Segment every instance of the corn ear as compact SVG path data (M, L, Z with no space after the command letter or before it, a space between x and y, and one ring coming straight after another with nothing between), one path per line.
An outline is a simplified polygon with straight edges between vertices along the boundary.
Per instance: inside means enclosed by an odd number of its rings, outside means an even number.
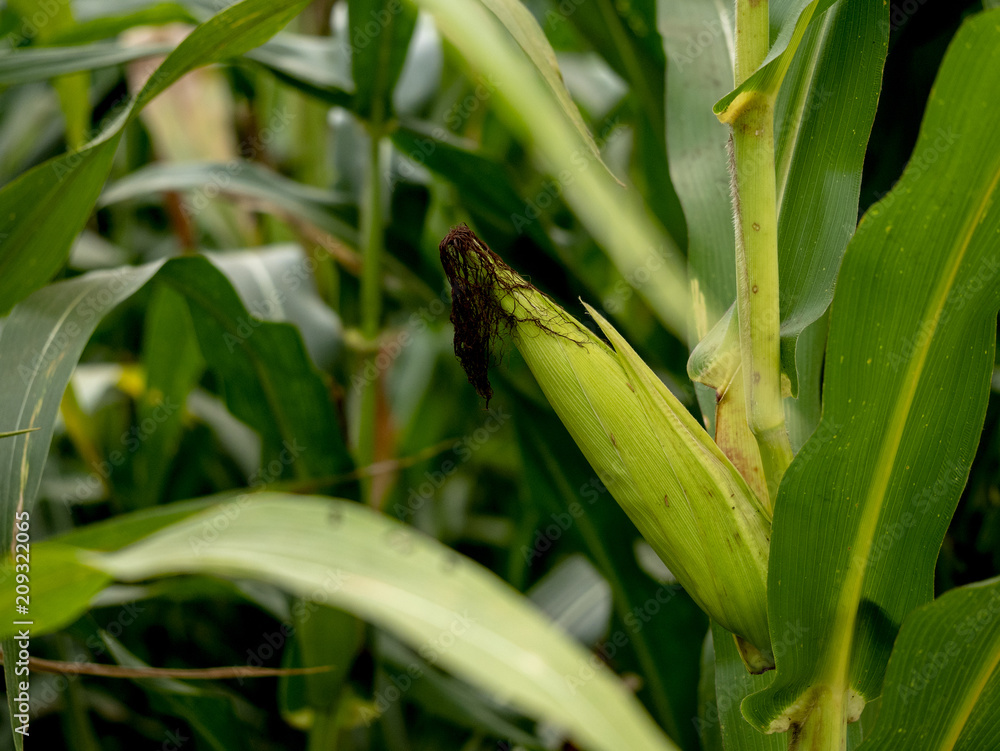
M614 346L614 350L515 273L464 226L454 229L441 244L442 261L452 285L456 352L472 382L483 397L492 396L486 373L494 348L508 335L519 349L545 395L603 483L685 589L706 612L742 640L748 667L756 673L773 666L766 613L766 588L770 517L746 482L704 430L608 322L591 308L587 308Z

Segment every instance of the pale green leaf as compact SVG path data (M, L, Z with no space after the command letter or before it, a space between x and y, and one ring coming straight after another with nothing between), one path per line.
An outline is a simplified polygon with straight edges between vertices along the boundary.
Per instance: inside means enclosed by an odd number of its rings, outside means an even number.
M760 68L737 87L714 105L713 112L726 122L733 122L752 95L759 94L773 97L777 93L809 25L825 11L834 4L837 0L775 0L770 7L770 28L771 46Z
M487 77L499 102L498 111L515 133L519 135L540 159L544 169L559 181L566 201L625 278L648 303L664 324L681 339L686 336L690 296L683 262L672 238L657 224L642 201L622 188L594 155L593 150L528 57L493 13L477 0L416 0L419 7L431 13L441 33L474 69ZM514 224L520 228L535 220L533 216L519 215Z
M691 280L694 311L693 344L704 338L736 298L735 236L730 199L730 179L726 147L730 130L712 114L712 104L733 87L733 6L732 2L695 0L660 0L658 20L667 56L667 83L666 134L671 177L683 208L688 230L688 269Z
M798 394L799 369L794 361L798 338L805 328L820 318L829 306L842 256L856 225L863 165L869 136L877 108L888 41L888 4L859 0L843 0L817 16L807 30L782 85L775 109L775 146L783 368L792 381L793 393ZM809 359L801 365L806 371L819 368L815 360Z
M529 58L558 102L562 110L573 124L579 134L590 150L593 158L599 162L601 158L598 147L583 120L564 83L554 51L545 35L532 14L520 0L482 0L483 5L496 16Z
M493 574L432 539L356 503L267 493L240 504L234 514L213 508L170 527L114 554L87 554L83 560L126 582L174 574L196 574L260 579L282 587L299 596L353 612L402 638L431 662L504 699L529 714L546 719L569 731L582 747L605 751L675 749L624 685L598 661L527 604L523 598Z
M0 401L0 425L37 430L0 442L0 539L10 540L15 510L20 507L30 512L40 484L62 395L90 336L104 315L146 283L162 264L155 263L143 266L93 272L43 289L26 299L10 313L0 333L0 345L6 355L0 359L0 379L6 397Z
M0 190L0 205L5 206L0 218L0 314L5 313L18 301L50 279L65 261L72 241L87 220L110 170L113 157L124 128L148 102L191 69L240 55L263 43L293 18L307 4L307 0L244 0L225 9L199 26L167 57L128 105L88 145L37 166Z
M99 208L167 191L192 191L190 206L197 211L210 191L263 204L272 210L284 211L303 219L353 246L357 243L357 230L350 222L338 215L337 211L346 212L348 202L346 197L338 193L298 183L262 165L240 159L222 163L207 162L155 163L139 169L109 184L101 195L98 204Z

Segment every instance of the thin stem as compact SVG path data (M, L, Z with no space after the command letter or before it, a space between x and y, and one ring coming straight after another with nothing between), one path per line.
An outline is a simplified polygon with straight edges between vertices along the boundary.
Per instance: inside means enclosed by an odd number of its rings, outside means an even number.
M749 92L748 103L733 123L731 165L736 225L737 300L748 423L759 445L765 476L772 502L784 472L793 457L786 429L781 389L779 288L774 143L774 97L762 92ZM735 78L738 84L751 75L766 57L768 45L768 0L737 0L737 25Z
M381 317L382 302L381 295L381 263L384 243L382 221L381 165L380 152L382 133L382 122L372 122L370 129L370 146L368 182L362 206L363 267L361 282L361 331L366 340L373 342L377 339ZM357 451L357 461L360 466L370 465L374 460L375 450L377 411L377 379L365 379L361 395ZM372 483L370 479L362 480L364 495L369 497Z
M736 26L735 85L739 85L759 67L765 58L769 47L769 0L736 0Z
M362 234L365 243L363 252L364 264L361 283L361 324L363 336L373 341L378 333L381 314L381 259L383 251L383 234L381 210L382 201L381 188L381 168L380 149L382 136L380 124L373 124L370 130L370 153L368 182L362 208Z

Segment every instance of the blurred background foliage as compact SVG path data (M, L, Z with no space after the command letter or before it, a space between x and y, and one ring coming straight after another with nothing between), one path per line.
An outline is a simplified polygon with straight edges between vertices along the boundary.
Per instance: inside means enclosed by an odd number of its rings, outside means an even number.
M197 70L166 91L128 125L102 197L59 277L195 253L208 254L239 297L206 265L202 280L208 295L235 310L236 338L256 336L264 321L291 323L322 380L321 405L306 404L318 444L275 445L251 415L256 394L220 336L213 351L197 346L206 311L188 306L169 284L147 286L101 320L65 395L34 521L34 540L130 511L251 485L360 497L493 569L623 675L662 726L685 749L698 749L696 686L707 621L646 547L550 411L515 350L494 370L495 397L487 409L469 386L452 353L448 290L436 255L438 242L457 222L469 222L503 259L578 316L581 296L609 316L694 413L699 411L685 369L688 347L666 331L561 200L561 185L540 172L498 114L494 82L470 73L461 58L413 8L361 0L319 0L264 46L226 65ZM31 742L51 749L327 748L368 749L472 749L559 746L559 729L534 725L446 674L384 633L330 608L304 619L294 603L271 587L197 577L108 590L90 613L60 635L34 640L36 657L166 667L339 665L335 675L193 682L38 675ZM53 156L78 148L110 121L160 56L223 3L83 0L9 1L0 10L0 58L0 184ZM646 198L656 217L683 250L686 225L669 178L664 135L665 55L656 28L656 0L528 0L556 51L566 83L611 170ZM959 21L980 2L893 2L889 58L862 184L861 211L892 188L910 154L934 74ZM968 485L938 563L938 590L1000 574L1000 406L994 398ZM379 286L383 308L372 337L360 251L371 219L369 173L376 164L385 254ZM268 328L258 352L279 386L288 386L274 357L293 357ZM375 41L386 6L394 8L389 55ZM413 664L420 674L396 701L382 701ZM574 502L587 510L579 520L566 514ZM374 35L348 14L373 19Z

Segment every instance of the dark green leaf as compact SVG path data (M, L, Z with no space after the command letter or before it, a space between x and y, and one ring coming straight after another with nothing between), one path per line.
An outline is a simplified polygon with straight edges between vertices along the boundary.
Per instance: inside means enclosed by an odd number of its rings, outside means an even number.
M929 102L914 155L893 192L870 210L847 249L833 305L827 349L822 422L787 470L775 508L768 588L772 638L789 622L804 633L777 661L777 677L766 691L747 698L743 710L756 726L778 728L806 721L813 700L843 707L850 718L859 715L864 702L879 696L886 664L899 626L910 610L931 598L935 558L966 479L984 417L990 387L1000 290L994 281L1000 265L995 253L1000 232L1000 205L995 196L1000 177L1000 132L992 125L1000 114L1000 25L995 11L966 20L946 55Z
M985 751L995 748L1000 732L1000 588L1000 582L993 580L953 590L910 614L903 623L887 668L882 705L874 732L862 747L863 751L891 751L902 748L912 751Z
M8 312L14 304L50 279L64 263L72 241L87 220L110 170L112 160L124 128L150 100L192 68L238 56L263 43L299 13L309 0L245 0L225 9L198 27L169 55L125 109L95 139L79 150L55 158L34 168L0 190L0 205L5 206L0 218L0 314Z

